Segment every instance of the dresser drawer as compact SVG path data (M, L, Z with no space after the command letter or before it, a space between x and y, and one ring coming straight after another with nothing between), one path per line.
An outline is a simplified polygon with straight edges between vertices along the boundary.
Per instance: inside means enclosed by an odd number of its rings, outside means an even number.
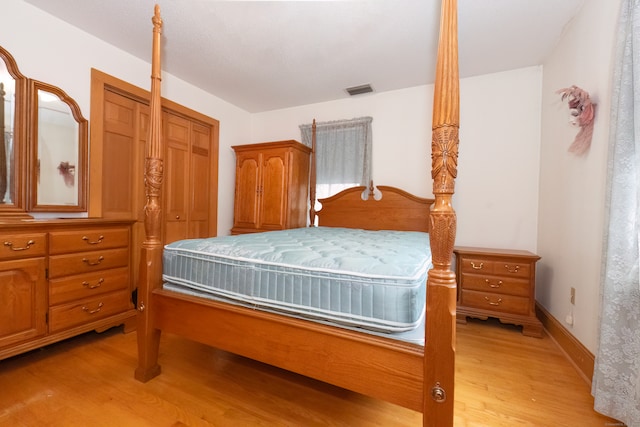
M91 298L71 303L55 306L50 308L49 331L53 332L69 328L77 325L84 324L123 312L132 307L130 300L130 295L128 291L120 291L101 295Z
M79 275L69 276L57 279L53 279L49 281L49 305L55 305L67 302L92 297L101 294L114 291L129 289L130 280L128 267L110 270L106 270Z
M23 258L42 256L46 255L46 233L22 233L8 234L2 233L0 236L0 260Z
M530 298L499 294L467 290L462 290L460 294L460 303L466 307L480 309L495 312L499 312L522 315L529 315Z
M467 273L484 274L517 277L528 279L531 274L531 264L528 262L516 262L499 260L495 260L479 257L462 257L460 261L461 262L460 269L462 273Z
M125 227L119 228L106 228L92 228L68 231L59 231L50 233L49 250L52 255L65 253L125 247L129 246L129 229Z
M520 279L504 276L493 276L462 273L462 277L460 283L461 289L466 290L472 290L495 293L505 294L525 297L529 298L531 285L529 281L525 279Z
M49 260L49 277L53 279L59 277L115 268L118 267L128 267L130 259L128 247L119 249L112 249L62 255L51 256Z

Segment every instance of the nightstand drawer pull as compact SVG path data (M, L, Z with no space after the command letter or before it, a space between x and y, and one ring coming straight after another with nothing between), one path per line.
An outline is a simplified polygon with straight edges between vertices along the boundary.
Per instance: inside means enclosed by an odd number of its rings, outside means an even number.
M30 240L26 243L26 247L15 247L13 246L13 242L9 241L4 241L4 245L8 247L13 251L21 251L30 249L31 246L35 244L35 240Z
M492 283L487 279L485 279L485 282L490 286L488 287L495 288L500 288L500 287L502 284L503 283L502 280L500 280L496 283Z
M476 265L473 261L469 262L471 263L472 268L478 270L482 269L484 264L482 262L478 265Z
M101 243L104 239L104 235L100 235L96 241L93 241L89 240L89 237L85 236L82 237L82 240L86 242L87 244L94 245Z
M83 308L81 309L91 315L95 314L101 311L102 308L104 304L101 302L100 302L96 309L92 310L88 309L90 308L86 306L81 307Z
M83 281L82 284L83 286L88 288L89 289L94 289L98 288L103 284L104 280L103 278L100 278L95 285L94 283L93 285L86 281Z
M86 263L87 265L92 266L99 265L104 259L104 257L100 255L96 261L90 261L89 259L85 258L82 259L82 262Z
M515 265L513 268L508 265L509 264L505 264L504 266L509 273L516 273L519 271L520 267L519 265Z
M502 298L500 298L496 301L491 301L488 297L484 297L484 298L488 303L489 305L496 306L500 305L502 302Z

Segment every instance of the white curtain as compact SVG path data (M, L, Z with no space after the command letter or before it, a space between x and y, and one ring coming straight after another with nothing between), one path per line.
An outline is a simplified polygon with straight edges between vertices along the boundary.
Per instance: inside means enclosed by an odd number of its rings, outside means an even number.
M640 426L640 230L640 0L623 0L617 38L617 53L613 81L609 159L608 164L607 221L605 232L601 292L600 334L592 385L592 390L595 400L594 406L597 411L623 422L629 426Z
M360 185L368 185L371 179L372 123L372 117L363 117L354 119L316 123L316 198L322 198L327 197L347 188ZM302 141L305 145L312 146L312 124L300 125Z

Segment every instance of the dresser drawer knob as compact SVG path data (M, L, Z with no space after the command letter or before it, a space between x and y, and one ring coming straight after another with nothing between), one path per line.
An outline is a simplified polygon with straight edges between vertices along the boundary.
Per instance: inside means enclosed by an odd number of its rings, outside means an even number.
M472 261L470 262L473 269L480 270L483 268L483 263L481 262L477 265Z
M15 247L13 246L13 242L7 241L4 242L4 246L6 246L12 250L13 251L22 251L30 249L31 246L35 244L35 240L29 240L24 247Z
M489 303L487 304L494 306L498 306L502 303L502 299L500 298L496 301L492 301L490 298L486 297L483 298Z
M97 240L94 241L90 240L90 238L86 236L83 236L82 239L84 241L88 244L93 245L100 244L104 240L104 236L102 235L100 235Z
M91 315L95 314L101 311L102 308L104 304L101 301L96 308L92 310L88 307L87 306L83 306L82 309L84 311Z
M95 289L100 287L104 281L103 277L102 279L101 277L97 282L96 284L92 284L86 281L83 281L82 284L83 286L88 288L89 289Z
M490 286L488 287L495 288L500 288L500 287L502 284L503 283L502 280L500 280L496 283L491 283L490 280L486 279L485 278L485 282Z
M510 273L516 273L519 271L520 267L519 265L514 265L516 266L512 267L507 264L505 264L505 269Z
M104 259L104 257L100 255L96 261L92 261L86 258L83 258L82 261L83 262L90 266L92 266L99 265Z

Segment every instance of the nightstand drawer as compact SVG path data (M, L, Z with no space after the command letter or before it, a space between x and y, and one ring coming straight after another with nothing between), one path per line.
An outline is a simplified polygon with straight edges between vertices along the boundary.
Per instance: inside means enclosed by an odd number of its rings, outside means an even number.
M525 279L519 279L502 276L495 276L481 275L462 273L460 284L462 290L472 290L495 293L505 294L525 297L529 298L531 285L529 281Z
M529 278L531 273L531 265L527 262L516 262L490 259L478 257L477 258L461 257L461 272L466 273L497 275L507 275L513 277Z
M466 307L475 308L495 312L501 312L522 315L527 315L529 312L529 298L509 295L497 294L485 292L462 290L460 296L460 303Z
M97 272L71 276L67 276L57 279L50 280L49 285L49 305L56 305L70 301L93 297L100 294L120 290L128 290L130 285L129 274L129 269L125 267L116 269L99 271Z

